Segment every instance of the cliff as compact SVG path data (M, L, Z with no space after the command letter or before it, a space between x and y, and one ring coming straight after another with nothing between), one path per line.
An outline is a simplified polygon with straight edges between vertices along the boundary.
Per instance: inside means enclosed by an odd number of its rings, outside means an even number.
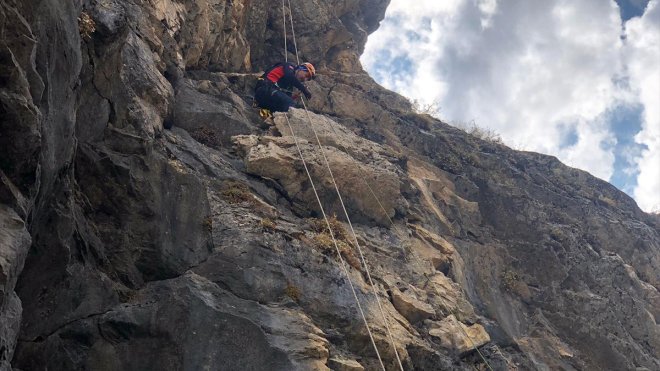
M532 370L660 370L660 220L641 211L626 194L585 172L565 166L554 157L516 150L471 136L430 117L414 113L408 101L376 84L362 69L358 60L368 34L377 29L389 0L294 0L292 12L300 58L318 65L319 77L308 85L313 94L308 113L299 109L275 117L275 126L266 125L251 106L251 90L260 71L285 57L281 3L262 0L0 0L0 370L207 370L382 369L354 297L358 298L385 368L413 370ZM340 253L332 243L297 148L303 154L325 212L330 214ZM295 60L293 39L288 38L289 60ZM326 158L341 195L341 201L326 166ZM340 201L344 202L353 226L348 225Z

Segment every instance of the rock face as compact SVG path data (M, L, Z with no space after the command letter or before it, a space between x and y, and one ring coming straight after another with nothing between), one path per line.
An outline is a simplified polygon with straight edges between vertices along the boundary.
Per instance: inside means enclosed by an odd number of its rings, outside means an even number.
M31 242L30 236L25 227L24 221L11 209L4 205L0 205L0 315L0 368L4 369L9 367L9 362L12 358L19 330L21 318L21 303L14 290L19 274L22 270L25 258Z
M328 355L327 342L322 331L315 326L305 314L295 309L256 305L252 302L238 298L209 281L193 273L187 273L182 276L149 284L136 293L136 297L129 303L119 305L106 312L93 315L60 329L43 341L28 343L20 349L19 357L24 360L21 367L25 369L40 369L45 364L53 364L62 369L115 369L119 370L172 369L198 370L203 369L328 369L325 365ZM63 340L69 336L84 338L84 343ZM73 359L72 355L80 355L83 362ZM242 357L228 357L229 354L242 354ZM53 350L45 353L41 350L45 347Z
M627 195L584 172L566 167L553 157L513 150L471 136L430 117L413 113L409 101L375 84L358 63L367 35L377 29L388 0L297 1L292 11L301 58L317 64L320 76L308 85L315 97L308 103L311 113L298 109L275 117L273 127L264 123L250 106L253 84L262 69L284 57L281 4L272 1L0 0L0 370L235 370L382 369L429 369L581 369L660 370L660 219L642 212ZM320 217L322 208L333 220L336 249ZM294 61L295 47L289 37L287 56ZM358 298L369 332L354 300Z

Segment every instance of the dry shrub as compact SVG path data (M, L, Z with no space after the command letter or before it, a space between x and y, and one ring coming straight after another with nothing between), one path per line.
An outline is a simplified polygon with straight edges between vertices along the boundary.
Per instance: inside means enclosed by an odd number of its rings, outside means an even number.
M301 297L301 292L299 288L289 283L285 289L285 294L289 297L296 302L300 302L299 301Z
M419 114L426 114L434 117L439 119L440 117L441 108L440 103L437 99L430 103L426 103L420 100L416 99L412 99L410 102L414 111Z
M502 274L502 284L506 290L506 291L510 292L514 291L515 288L518 283L521 279L520 275L517 273L509 269L505 269L503 273Z
M95 21L90 17L88 13L82 12L78 18L79 32L82 38L86 40L89 40L96 29Z
M220 140L219 139L214 131L206 127L200 127L193 130L189 133L194 139L203 144L209 147L215 148L221 146Z
M268 218L263 218L261 221L261 227L262 227L264 231L266 231L270 232L275 231L277 225L276 224L272 219Z
M482 127L477 125L473 119L472 121L468 122L458 121L452 122L451 125L457 128L462 130L471 135L480 139L494 143L503 144L503 141L499 133L494 130L487 127Z
M337 219L335 215L328 220L340 253L344 260L352 267L356 269L361 269L361 265L360 261L353 251L353 245L350 241L346 232L342 224ZM331 235L328 230L327 225L324 219L310 219L309 222L316 234L313 238L313 245L319 249L325 254L336 256L336 249Z
M343 226L341 222L337 219L336 215L331 216L333 217L328 218L328 223L326 223L325 219L318 219L314 218L308 219L308 223L309 222L313 231L317 233L329 233L327 224L329 224L333 234L336 239L346 241L348 244L348 235Z
M203 225L207 231L212 232L212 227L213 225L212 218L213 217L209 216L205 218L203 222Z
M232 204L237 204L245 202L252 204L254 201L254 197L246 184L236 181L226 181L223 185L221 193L222 197L228 202Z

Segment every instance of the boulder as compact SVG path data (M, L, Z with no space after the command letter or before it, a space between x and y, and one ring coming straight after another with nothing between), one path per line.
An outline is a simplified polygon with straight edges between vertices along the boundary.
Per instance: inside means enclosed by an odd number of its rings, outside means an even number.
M443 347L456 352L460 355L465 354L475 349L484 345L490 341L490 337L481 324L475 324L468 326L458 321L454 315L450 315L441 321L433 323L428 334L439 339Z
M64 369L94 369L100 365L113 370L176 369L195 370L208 369L221 370L244 369L295 370L327 370L328 344L322 331L315 326L308 316L298 310L264 305L237 297L193 272L177 278L150 284L138 293L131 302L119 305L108 311L66 324L39 342L28 342L18 349L17 357L25 370L46 362L56 362ZM86 347L77 347L77 339L85 339ZM48 346L42 349L42 343Z
M429 244L433 247L438 250L443 254L450 255L454 253L455 249L452 244L440 236L436 234L431 232L419 225L409 224L408 226L412 231L415 236L421 239Z
M389 218L394 217L395 209L401 204L400 182L396 172L376 163L365 163L334 147L324 147L322 154L314 144L302 139L297 139L313 180L326 209L327 214L343 215L343 211L325 161L326 159L350 217L354 222L370 222L389 226ZM247 172L254 175L278 181L290 197L306 206L310 210L315 210L319 213L317 201L304 168L293 137L256 137L236 136L234 140L239 152L243 154ZM378 193L378 200L371 194L375 189ZM364 153L370 153L367 147Z
M213 147L226 146L231 144L231 137L240 134L250 134L255 132L256 127L246 115L249 111L242 100L228 90L226 81L216 81L183 79L177 85L175 102L172 114L169 119L174 126L180 127L189 131L194 138L207 145Z
M354 360L341 358L337 357L333 357L328 360L328 366L331 370L336 371L362 371L366 369L358 362Z
M394 287L391 291L392 302L397 311L407 319L412 324L425 320L435 315L435 311L431 305L427 304L408 294L409 290L405 293L401 292L398 288Z

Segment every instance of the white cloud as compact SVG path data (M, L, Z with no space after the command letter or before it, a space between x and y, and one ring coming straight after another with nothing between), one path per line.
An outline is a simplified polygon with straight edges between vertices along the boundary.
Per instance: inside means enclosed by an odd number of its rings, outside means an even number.
M485 29L491 26L491 20L497 9L497 0L478 0L477 4L479 9L482 13L480 21L482 29Z
M618 8L614 1L592 0L522 1L498 0L409 1L392 0L380 30L369 37L362 63L384 86L425 103L439 102L443 119L450 121L471 121L499 132L506 142L529 150L556 155L567 164L584 169L606 180L614 174L616 140L607 117L618 105L641 102L646 107L644 130L635 139L650 147L637 160L640 172L635 197L646 211L658 201L659 174L653 170L659 168L660 142L658 119L658 85L648 81L660 82L657 33L657 0L653 0L643 18L628 21L628 43L621 41L621 22ZM411 61L405 68L408 73L390 74L387 66L396 58ZM567 127L575 131L576 143L565 143ZM620 82L629 72L632 91ZM648 75L655 62L655 75Z
M640 172L637 180L638 184L634 191L635 198L642 209L652 211L660 211L660 4L659 0L653 0L648 5L645 14L640 18L633 18L626 23L627 36L626 55L631 87L638 92L640 101L644 106L642 131L635 136L635 141L648 147L637 159L637 164Z
M616 143L616 139L613 134L601 129L604 124L600 119L582 122L576 125L578 141L576 145L560 149L557 156L561 158L566 162L577 168L589 168L591 173L603 179L609 179L613 174L613 169L612 165L615 159L614 153L610 150Z

